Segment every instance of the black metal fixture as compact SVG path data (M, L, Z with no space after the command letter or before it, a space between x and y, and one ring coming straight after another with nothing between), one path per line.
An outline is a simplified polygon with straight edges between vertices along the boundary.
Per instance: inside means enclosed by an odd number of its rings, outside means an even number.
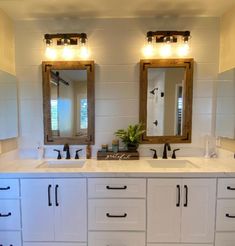
M59 45L78 45L80 41L81 44L85 44L87 40L87 34L85 33L58 33L56 34L45 34L44 37L45 41L47 45L51 45L53 42L53 40L56 40L56 44Z
M190 35L190 31L148 31L146 37L147 35L147 39L148 43L154 42L153 41L155 37L155 43L177 43L179 37L181 37L184 43L187 43L191 37Z
M165 159L167 159L167 150L170 151L171 151L171 148L169 143L165 143L164 146L163 154L162 158Z
M155 95L155 91L159 90L157 89L159 88L155 88L151 90L150 93L154 95Z
M64 144L63 151L66 151L66 155L65 159L70 159L70 151L69 146L66 142L66 144Z

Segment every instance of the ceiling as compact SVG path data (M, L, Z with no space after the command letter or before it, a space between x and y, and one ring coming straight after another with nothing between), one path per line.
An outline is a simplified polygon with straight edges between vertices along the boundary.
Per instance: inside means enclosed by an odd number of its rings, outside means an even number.
M142 17L173 16L220 16L225 12L235 5L235 0L127 0L64 0L66 1L58 0L0 0L0 8L4 10L9 16L15 20L17 20L59 18L119 18Z

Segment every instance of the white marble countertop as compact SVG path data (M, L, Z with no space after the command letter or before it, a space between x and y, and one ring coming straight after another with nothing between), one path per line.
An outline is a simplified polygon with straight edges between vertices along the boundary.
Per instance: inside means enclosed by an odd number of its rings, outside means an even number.
M149 162L150 158L142 158L139 160L133 161L128 160L128 161L123 160L119 161L99 161L95 159L85 160L85 164L81 167L77 168L71 167L63 168L59 167L48 168L41 165L46 160L14 160L8 161L0 160L0 178L18 178L41 177L202 177L235 177L235 159L215 159L193 158L178 158L177 160L189 160L193 165L189 167L177 168L153 168ZM171 161L175 161L170 159L169 159Z

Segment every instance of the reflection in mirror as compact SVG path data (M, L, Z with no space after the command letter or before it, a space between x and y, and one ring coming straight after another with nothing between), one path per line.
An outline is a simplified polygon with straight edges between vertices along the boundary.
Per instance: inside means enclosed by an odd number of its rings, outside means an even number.
M147 136L165 136L163 135L171 136L169 135L176 136L182 134L183 112L183 84L185 73L185 68L148 68L147 74L148 82L148 92L147 107Z
M217 94L216 99L217 104L216 111L216 136L224 137L232 139L235 139L235 70L231 69L219 75L219 79L216 84L216 90Z
M193 72L193 59L153 59L149 60L140 60L140 122L144 124L146 128L146 132L143 134L142 141L144 143L191 143L192 109L192 94Z
M85 70L51 70L50 90L51 94L51 127L53 136L66 137L87 136L87 125L88 121L87 116L87 75Z
M72 144L83 144L94 143L94 64L91 60L87 62L55 62L43 63L43 82L44 104L44 126L45 144L63 144L67 143Z

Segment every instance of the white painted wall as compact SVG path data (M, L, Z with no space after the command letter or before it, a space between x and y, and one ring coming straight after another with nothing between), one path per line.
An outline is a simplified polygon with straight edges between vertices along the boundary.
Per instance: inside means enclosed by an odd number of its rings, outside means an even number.
M235 16L234 14L235 10L235 6L234 6L221 17L220 26L221 24L220 41L220 64L219 69L221 73L231 69L235 68L235 44L234 46L235 40L235 31L234 27L235 23Z
M6 74L1 77L1 84L5 82L3 77L10 77L10 75L15 75L15 45L14 28L13 21L8 17L6 13L0 9L0 34L1 32L0 39L0 72L2 71L10 74L9 76ZM14 127L17 123L17 116L15 105L16 97L13 104L13 100L6 100L6 98L10 99L13 93L15 96L15 92L6 93L7 91L0 96L0 98L5 101L0 104L1 110L1 117L6 121L10 121L4 127L9 129ZM4 153L13 150L17 148L17 138L11 138L9 139L0 141L0 145L1 149L0 153ZM14 106L11 107L14 111L9 112L11 108L5 107L7 103ZM16 130L10 134L6 134L9 136L13 136L17 135ZM1 92L3 92L3 87L1 87ZM5 116L9 114L9 118ZM3 136L5 133L0 134ZM3 127L1 130L3 131Z
M69 32L86 32L88 35L90 48L92 53L91 59L95 60L95 99L96 111L95 120L96 144L93 150L94 154L103 142L110 144L114 137L113 133L118 129L125 127L129 124L138 122L139 108L139 61L143 56L141 51L145 41L145 35L148 30L190 30L192 35L192 50L190 57L195 58L193 113L193 144L177 145L182 147L181 155L199 155L203 153L202 148L204 135L213 133L215 110L213 106L213 88L217 77L219 61L219 18L174 18L117 19L92 19L70 20L53 19L46 21L20 21L15 23L16 47L16 72L19 80L20 132L20 148L24 149L36 147L38 141L43 142L42 88L41 68L40 64L45 59L44 55L43 36L46 33ZM144 144L141 148L141 155L150 155L149 146Z

